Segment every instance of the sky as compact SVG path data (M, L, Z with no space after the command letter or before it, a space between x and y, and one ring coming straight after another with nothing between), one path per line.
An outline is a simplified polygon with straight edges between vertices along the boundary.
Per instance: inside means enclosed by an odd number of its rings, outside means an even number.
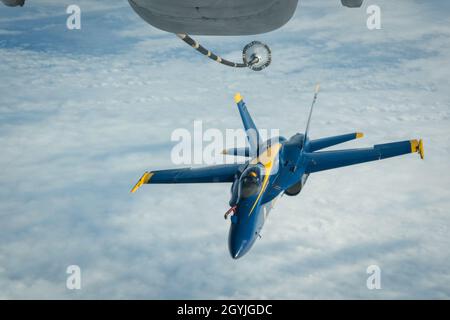
M280 29L263 35L239 37L197 37L204 45L232 60L240 59L242 46L255 39L271 45L273 63L262 72L227 68L206 59L173 36L147 24L134 13L126 1L31 1L22 8L0 7L0 279L0 299L236 299L417 299L450 299L450 91L450 22L448 1L366 0L362 9L344 9L338 1L302 0L293 19ZM336 148L369 147L377 143L423 138L425 146L424 162L415 154L313 174L299 197L283 197L273 209L257 243L247 255L237 261L230 258L227 246L229 222L222 219L230 197L229 185L146 185L133 195L128 192L144 171L174 167L170 160L172 146L171 134L177 127L192 130L194 121L203 120L203 128L238 129L242 126L232 95L240 91L259 129L278 129L285 138L304 130L314 87L318 81L322 85L310 128L311 138L361 131L365 137ZM82 30L66 29L66 7L72 3L81 6ZM372 3L381 7L381 30L366 29L366 7ZM82 290L66 289L66 267L77 264L81 269ZM381 268L381 290L369 290L366 284L370 264Z

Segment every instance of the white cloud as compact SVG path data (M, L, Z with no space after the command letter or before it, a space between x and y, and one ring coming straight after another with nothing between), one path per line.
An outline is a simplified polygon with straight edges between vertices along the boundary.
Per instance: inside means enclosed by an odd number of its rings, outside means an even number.
M5 37L0 46L0 142L2 175L0 181L0 298L398 298L448 298L449 224L449 142L450 97L448 93L449 26L433 22L446 20L443 14L420 3L406 2L388 3L381 33L365 29L364 11L342 10L338 5L307 2L285 28L256 38L271 44L274 64L261 73L226 68L204 59L170 34L161 33L144 24L128 7L119 19L117 7L102 6L83 28L89 31L77 40L82 49L69 54L51 37L45 50L34 50L34 39ZM363 130L367 137L342 147L360 146L420 137L425 140L426 160L422 162L414 155L312 175L300 197L284 197L277 203L263 231L263 237L246 257L237 261L230 259L226 245L228 225L223 219L229 196L229 185L146 186L133 196L128 191L143 170L170 167L170 131L180 127L191 128L193 120L202 119L205 127L240 128L240 120L232 98L236 90L242 93L259 128L279 128L286 137L303 130L314 83L319 81L323 84L310 132L315 137ZM254 37L235 38L199 37L204 43L229 57L239 57L239 48ZM107 34L101 26L103 13L110 13L115 47L99 53L93 40ZM66 266L77 263L82 268L83 288L79 293L65 290ZM366 290L366 267L377 263L382 269L382 291ZM40 17L29 23L40 30L34 32L44 40L48 32ZM2 12L0 29L15 32L9 14ZM46 6L39 8L43 15L51 15Z

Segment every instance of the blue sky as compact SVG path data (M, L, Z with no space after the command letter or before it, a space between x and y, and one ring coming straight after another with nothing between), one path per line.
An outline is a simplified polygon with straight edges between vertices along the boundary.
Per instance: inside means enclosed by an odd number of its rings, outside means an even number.
M382 8L382 30L368 31L365 10L342 9L339 1L303 1L292 20L279 30L264 35L244 37L198 37L204 44L231 59L239 59L242 46L254 39L268 43L273 51L273 64L264 72L228 69L203 58L175 37L145 24L124 1L30 1L22 8L0 8L0 163L0 298L449 298L450 294L449 249L450 202L449 147L450 96L449 91L450 25L447 1L365 1ZM170 167L171 133L176 128L192 129L194 120L203 120L204 128L240 128L240 120L233 103L233 93L241 91L259 128L277 128L286 137L303 130L315 82L323 84L311 126L312 138L362 130L366 137L341 147L364 147L385 142L423 137L427 160L421 161L414 155L312 175L300 197L284 197L272 211L261 238L247 257L237 261L230 259L227 247L228 223L223 220L229 196L229 185L146 186L133 195L128 192L144 170ZM67 4L78 3L82 11L82 31L68 31L65 26ZM65 286L67 265L78 264L82 270L82 291L68 291ZM366 289L366 268L373 263L381 266L383 290Z

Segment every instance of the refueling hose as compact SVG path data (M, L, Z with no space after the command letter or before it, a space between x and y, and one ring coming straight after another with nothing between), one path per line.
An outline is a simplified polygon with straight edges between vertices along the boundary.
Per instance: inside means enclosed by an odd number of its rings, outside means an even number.
M259 71L263 69L269 65L271 61L271 56L270 49L265 45L257 41L252 42L245 47L243 51L243 63L238 63L230 61L221 57L202 46L200 43L188 35L184 33L180 33L176 34L180 39L200 53L215 61L219 63L230 67L241 68L249 67L251 69L255 71ZM247 51L254 46L261 46L265 48L267 57L263 64L257 65L262 62L260 56L251 53L250 57L247 57Z

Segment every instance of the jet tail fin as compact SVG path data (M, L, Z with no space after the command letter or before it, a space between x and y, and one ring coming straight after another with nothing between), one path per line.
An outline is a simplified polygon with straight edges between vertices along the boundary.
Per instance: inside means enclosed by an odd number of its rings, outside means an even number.
M259 153L259 146L261 142L259 133L254 122L249 113L241 95L238 92L235 96L235 101L238 107L239 111L247 136L248 141L250 146L250 150L251 154L256 155Z

